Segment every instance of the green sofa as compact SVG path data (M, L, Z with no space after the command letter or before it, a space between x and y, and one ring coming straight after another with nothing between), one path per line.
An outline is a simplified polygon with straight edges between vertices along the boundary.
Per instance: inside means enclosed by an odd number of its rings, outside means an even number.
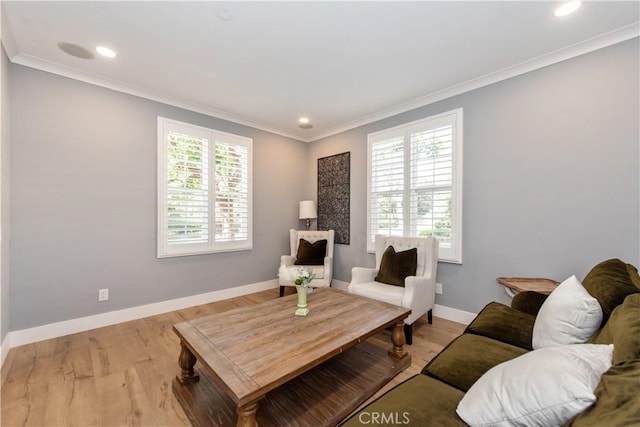
M345 421L342 426L380 425L445 426L467 425L456 415L456 408L467 390L490 368L524 354L532 350L532 332L536 316L546 296L533 292L523 292L515 296L510 307L496 302L489 303L466 329L464 333L453 341L426 365L421 373L400 384ZM640 426L640 278L635 267L616 258L597 264L582 281L583 286L600 304L603 314L602 326L588 341L597 344L614 344L613 365L601 378L595 392L597 401L567 424L573 427L600 426Z

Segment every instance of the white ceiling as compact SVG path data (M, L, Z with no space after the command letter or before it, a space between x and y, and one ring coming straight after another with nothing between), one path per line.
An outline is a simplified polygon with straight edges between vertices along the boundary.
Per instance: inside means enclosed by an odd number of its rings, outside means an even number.
M310 141L580 54L634 37L639 35L640 2L587 2L573 15L559 20L552 15L559 2L141 2L25 2L3 1L3 41L11 61L198 111L306 141ZM56 48L59 42L73 43L93 50L98 43L113 47L119 55L113 61L100 57L90 60L73 57ZM310 117L314 129L302 130L297 125L297 118L302 115Z

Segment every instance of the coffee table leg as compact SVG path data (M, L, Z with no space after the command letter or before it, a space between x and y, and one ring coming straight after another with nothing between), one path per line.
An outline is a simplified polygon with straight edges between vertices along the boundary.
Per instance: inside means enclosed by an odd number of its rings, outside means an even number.
M178 382L183 385L186 384L196 382L199 380L199 375L194 373L194 366L196 362L196 358L186 345L181 340L181 352L179 357L178 364L181 370L177 377Z
M236 427L256 427L257 425L256 413L258 408L258 401L255 401L242 406L238 406L237 411L238 417Z
M398 359L402 359L408 356L409 353L403 348L406 342L404 332L404 323L405 322L401 321L395 324L391 336L391 340L393 344L393 349L389 353L393 358Z

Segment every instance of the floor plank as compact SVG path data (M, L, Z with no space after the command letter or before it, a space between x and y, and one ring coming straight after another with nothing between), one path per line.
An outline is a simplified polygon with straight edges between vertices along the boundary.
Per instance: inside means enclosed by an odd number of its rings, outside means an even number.
M172 324L241 307L245 307L278 297L278 288L239 297L40 342L11 349L1 372L0 426L190 426L187 417L171 391L171 383L178 370L179 341L172 329ZM464 325L434 317L433 324L429 325L424 318L417 321L413 337L413 345L407 347L412 356L412 365L380 390L372 399L419 372L429 360L464 330ZM390 333L386 331L371 339L375 344L385 348L390 346Z

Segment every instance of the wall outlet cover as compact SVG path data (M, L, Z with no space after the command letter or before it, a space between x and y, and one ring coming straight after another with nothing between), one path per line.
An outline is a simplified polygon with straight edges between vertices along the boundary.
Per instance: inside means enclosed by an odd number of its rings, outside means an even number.
M108 301L109 297L109 289L107 288L103 289L99 289L98 292L98 302L101 302Z
M435 289L436 294L442 294L443 292L442 283L436 283L436 291Z

